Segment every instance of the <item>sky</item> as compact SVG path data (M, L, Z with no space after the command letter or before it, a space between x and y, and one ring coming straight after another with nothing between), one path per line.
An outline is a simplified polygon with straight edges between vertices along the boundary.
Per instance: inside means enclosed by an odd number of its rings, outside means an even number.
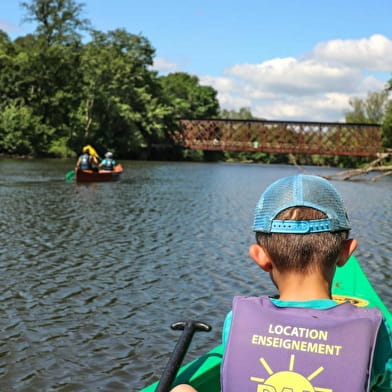
M147 38L155 50L154 69L163 75L173 72L185 72L198 77L201 84L212 86L217 92L221 109L236 110L248 107L254 116L270 120L321 121L326 122L344 121L344 113L352 108L349 103L350 98L366 98L370 92L380 92L392 77L392 0L164 0L84 0L83 17L89 19L94 28L104 32L121 28L132 34L140 34ZM35 26L22 22L25 12L20 6L18 0L2 0L0 6L0 29L5 30L11 39L25 35L35 30Z

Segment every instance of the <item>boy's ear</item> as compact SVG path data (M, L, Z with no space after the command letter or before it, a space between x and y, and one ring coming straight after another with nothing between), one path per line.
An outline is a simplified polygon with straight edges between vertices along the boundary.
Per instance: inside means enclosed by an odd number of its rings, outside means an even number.
M355 250L357 247L357 243L356 239L348 239L344 241L339 257L337 264L337 266L342 267L348 260L351 255Z
M249 253L250 257L254 260L256 264L260 266L263 270L267 272L271 272L273 268L273 266L270 257L266 251L263 247L257 244L252 244L249 248Z

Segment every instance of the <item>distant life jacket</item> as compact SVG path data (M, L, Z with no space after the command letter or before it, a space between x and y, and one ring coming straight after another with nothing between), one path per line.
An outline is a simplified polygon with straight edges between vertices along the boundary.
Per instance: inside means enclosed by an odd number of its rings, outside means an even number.
M87 154L83 154L81 157L80 165L80 169L83 170L87 170L91 168L90 161L90 156Z
M306 308L278 307L273 304L268 297L235 297L233 301L233 313L228 342L224 356L221 375L222 392L309 392L313 391L334 392L357 392L368 391L371 367L377 334L382 318L381 312L375 308L359 308L347 302L332 308L323 310Z
M113 170L115 161L113 159L109 158L106 158L102 160L102 169L107 170Z

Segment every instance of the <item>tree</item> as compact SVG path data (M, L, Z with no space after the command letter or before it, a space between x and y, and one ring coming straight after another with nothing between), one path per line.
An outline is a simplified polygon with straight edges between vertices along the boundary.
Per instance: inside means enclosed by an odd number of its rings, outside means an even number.
M73 114L79 106L82 75L80 66L81 46L76 42L70 45L54 44L47 46L40 36L27 36L18 38L13 45L16 53L13 60L14 66L13 76L15 79L13 96L9 96L11 99L16 98L22 100L23 104L29 106L33 111L34 116L38 117L47 128L55 131L49 136L52 142L70 135L75 126ZM50 142L46 150L39 151L40 155L50 153Z
M46 129L55 130L50 133L49 146L45 142L46 150L39 151L42 155L50 152L51 144L56 143L58 148L58 140L66 141L75 126L74 116L80 100L81 80L82 80L80 63L82 43L79 31L89 28L89 21L79 18L84 4L78 4L73 0L32 0L28 2L24 1L20 4L25 8L27 15L25 19L37 23L36 32L25 37L19 37L14 44L16 53L15 61L17 76L17 96L32 109L35 117L40 118Z
M382 126L382 141L383 147L390 149L392 149L392 101L390 101L388 106L386 112Z
M384 119L382 126L382 142L384 147L390 149L392 149L392 100L390 100L387 105L386 111ZM392 79L390 79L387 86L386 91L391 92L392 90Z
M367 120L364 109L364 104L363 99L355 97L354 98L350 98L349 103L352 108L351 111L347 111L345 114L345 121L348 123L365 123L368 121Z
M345 112L345 121L348 123L362 123L381 124L383 120L386 110L388 102L388 93L387 89L377 92L369 92L366 99L359 98L355 97L354 98L350 98L349 103L353 110Z
M128 33L121 28L107 33L92 31L92 41L85 45L82 62L83 76L83 96L78 111L78 117L81 128L73 135L72 146L80 145L84 141L92 141L96 144L109 148L115 152L117 156L127 156L129 152L136 151L143 147L148 147L164 134L164 119L170 111L160 100L160 87L155 73L149 69L153 62L153 56L155 52L150 43L145 37Z
M195 76L184 73L177 72L164 76L160 77L160 82L162 86L164 96L168 105L172 107L174 117L179 118L210 118L217 117L219 110L219 103L216 97L218 92L210 86L204 86L199 84L199 79Z
M29 53L26 51L31 49L31 43L35 40L30 36L25 37L27 39L19 38L17 43L12 43L4 33L0 33L0 40L0 152L7 153L25 155L30 155L41 154L48 151L53 133L53 128L45 124L41 116L34 111L34 107L30 103L30 98L33 93L35 88L31 89L34 78L38 73L32 71ZM43 69L39 66L39 73Z
M220 118L225 119L230 119L251 120L257 120L257 118L252 115L250 108L241 107L238 111L234 110L230 110L224 109L220 111L219 116Z
M77 31L88 30L91 23L86 19L81 19L80 16L84 7L83 3L77 3L73 0L30 0L30 2L22 1L21 6L28 12L23 20L37 23L36 34L44 38L48 46L57 43L69 43L75 41L80 41L81 36Z
M388 101L389 95L388 91L386 89L379 92L375 92L369 93L367 98L365 102L365 109L369 122L371 123L382 124L386 111L388 105Z
M52 130L42 123L41 119L33 113L32 109L19 101L21 100L15 100L7 105L0 113L0 152L23 155L35 155L47 150L50 143L50 137Z
M0 30L0 94L0 110L4 107L8 100L12 97L16 98L15 89L15 63L14 65L15 52L13 46L6 33Z
M201 118L216 117L219 109L216 92L212 87L200 85L197 77L182 73L175 74L160 78L151 68L155 51L148 39L140 35L129 34L123 28L106 33L90 30L90 22L80 17L83 5L74 0L26 0L21 3L27 14L26 19L35 22L37 27L34 33L18 38L12 43L4 32L0 32L0 148L4 152L43 155L64 152L67 147L76 152L87 142L112 150L120 157L138 157L139 153L158 144L160 148L170 143L168 135L176 129L178 117L197 117ZM91 41L84 45L81 39L81 33L84 29L90 32Z

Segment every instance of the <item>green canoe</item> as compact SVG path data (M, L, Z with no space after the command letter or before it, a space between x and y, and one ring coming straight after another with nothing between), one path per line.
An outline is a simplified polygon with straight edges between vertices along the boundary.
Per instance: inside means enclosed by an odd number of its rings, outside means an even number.
M383 302L367 278L358 261L353 255L343 268L338 268L334 278L333 287L333 294L335 299L339 301L346 301L348 300L358 306L371 307L378 307L383 313L390 327L392 328L392 315ZM223 351L222 345L220 345L185 366L181 367L173 384L187 383L192 385L200 392L220 392L220 368ZM155 383L145 388L140 392L154 392L158 383Z

